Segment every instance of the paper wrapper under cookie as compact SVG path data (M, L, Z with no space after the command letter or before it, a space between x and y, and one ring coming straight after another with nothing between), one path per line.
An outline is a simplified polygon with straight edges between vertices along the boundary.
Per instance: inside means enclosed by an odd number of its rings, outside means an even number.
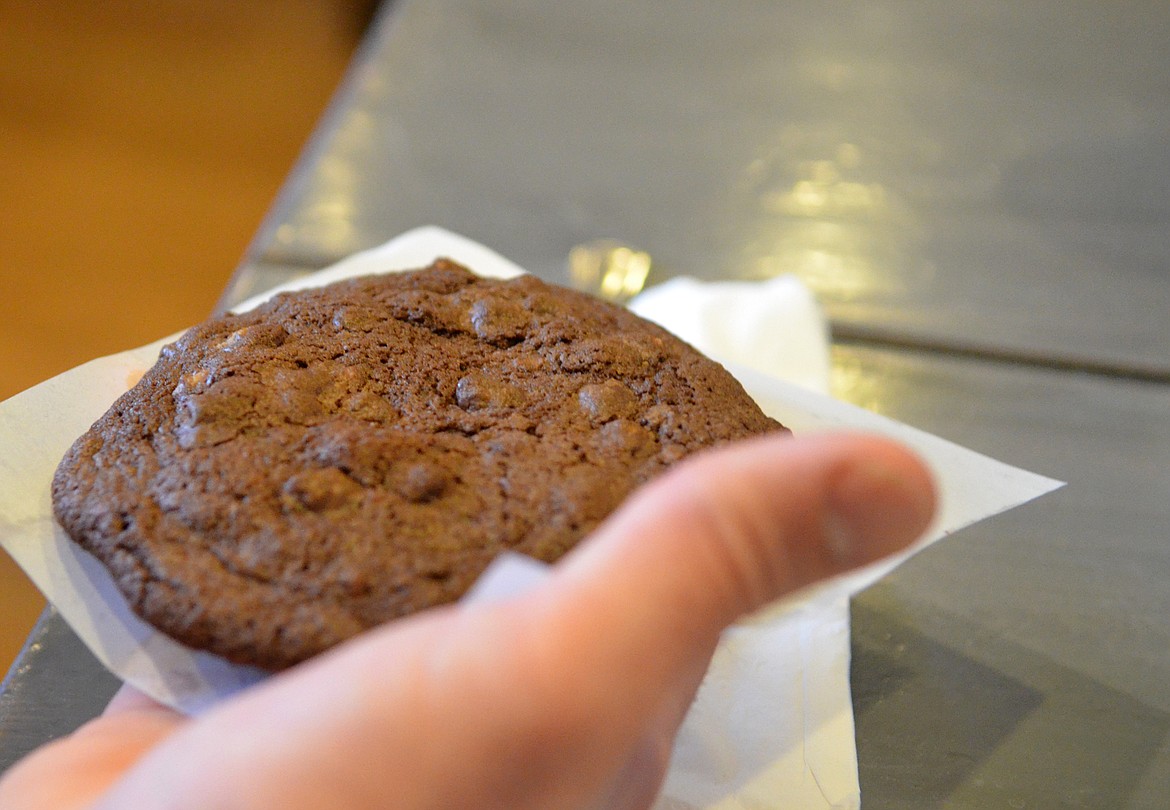
M779 795L790 808L853 807L859 803L848 674L848 598L900 562L894 559L795 596L728 631L680 736L658 808L727 808L772 806ZM0 541L92 651L113 672L158 700L195 714L266 675L181 646L139 621L130 611L101 566L71 543L52 520L49 487L54 468L71 443L153 362L165 341L91 362L0 404ZM935 472L942 498L941 514L923 544L1054 489L1059 483L1012 468L924 433L753 370L731 368L767 412L799 434L836 429L868 430L891 436L918 450ZM422 267L440 255L452 258L487 276L508 277L523 271L482 246L437 228L424 228L296 282L295 287L326 283L341 277ZM541 573L534 565L508 560L488 571L470 598L492 597L529 586ZM719 360L719 346L699 346Z

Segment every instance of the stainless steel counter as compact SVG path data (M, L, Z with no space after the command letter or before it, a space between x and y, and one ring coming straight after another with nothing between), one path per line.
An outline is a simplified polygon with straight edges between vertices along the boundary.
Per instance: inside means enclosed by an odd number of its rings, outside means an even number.
M797 272L820 294L835 328L835 384L838 395L1018 465L1069 481L1067 489L943 540L855 600L852 677L864 807L1170 807L1170 213L1170 6L1161 3L1029 2L797 2L553 3L546 0L402 0L384 9L320 129L225 293L224 305L417 225L435 223L486 242L549 280L565 281L568 250L598 236L617 239L651 253L657 278L683 273L714 279ZM0 694L0 767L40 740L74 726L99 706L113 684L49 613Z

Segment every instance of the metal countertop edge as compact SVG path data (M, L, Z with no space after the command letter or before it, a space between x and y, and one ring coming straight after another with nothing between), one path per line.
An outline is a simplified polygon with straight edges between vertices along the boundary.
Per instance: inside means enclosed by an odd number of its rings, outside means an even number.
M1019 348L918 336L886 328L830 319L829 323L833 344L904 351L935 356L1019 366L1042 370L1083 374L1129 381L1159 384L1170 384L1170 368L1121 360L1113 360L1075 354L1048 353Z

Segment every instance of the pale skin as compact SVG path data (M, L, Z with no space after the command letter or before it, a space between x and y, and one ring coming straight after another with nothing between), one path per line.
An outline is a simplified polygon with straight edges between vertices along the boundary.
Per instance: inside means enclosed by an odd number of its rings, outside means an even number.
M547 581L519 597L487 604L438 609L386 625L221 704L198 719L186 718L126 688L101 717L24 759L0 780L0 807L10 810L102 808L361 810L377 808L646 808L652 803L665 772L670 746L724 627L785 593L899 550L922 534L936 499L930 475L914 456L888 441L862 436L756 439L698 457L644 488L559 565Z

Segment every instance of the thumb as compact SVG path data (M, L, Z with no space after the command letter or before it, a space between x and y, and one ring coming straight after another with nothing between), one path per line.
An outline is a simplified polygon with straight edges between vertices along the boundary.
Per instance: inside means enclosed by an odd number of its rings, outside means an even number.
M547 591L557 593L556 632L570 636L582 656L592 657L592 672L603 672L630 685L645 685L645 699L706 662L722 630L743 615L803 586L883 557L911 543L925 530L934 509L935 493L930 474L919 460L899 445L872 436L838 435L806 438L772 436L741 443L699 456L652 482L605 523L559 567ZM632 702L640 690L628 689Z

